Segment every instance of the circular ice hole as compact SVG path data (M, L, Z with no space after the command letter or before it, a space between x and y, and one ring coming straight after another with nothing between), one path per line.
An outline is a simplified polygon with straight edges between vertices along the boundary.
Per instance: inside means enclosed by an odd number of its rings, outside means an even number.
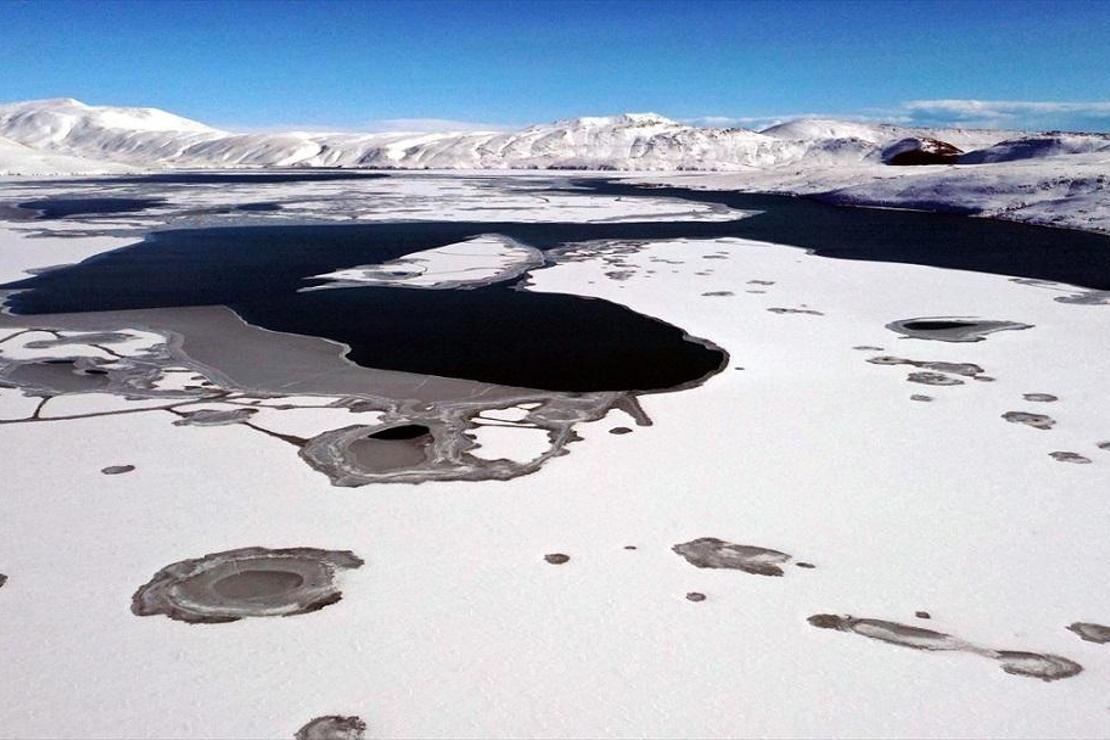
M270 598L288 592L301 586L305 580L299 573L277 570L244 570L216 581L212 586L213 591L224 598L237 600Z

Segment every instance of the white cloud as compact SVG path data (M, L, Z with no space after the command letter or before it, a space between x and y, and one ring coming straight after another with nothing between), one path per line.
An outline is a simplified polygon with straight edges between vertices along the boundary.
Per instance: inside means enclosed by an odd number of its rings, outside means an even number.
M739 116L705 116L679 119L682 122L693 126L719 128L745 128L757 131L786 122L801 119L825 119L843 121L879 122L900 123L906 120L905 113L884 112L875 114L815 113L801 113L781 115Z
M503 124L496 124L433 118L400 118L396 119L383 119L368 121L362 130L382 132L415 132L422 133L426 132L499 131L510 130L514 128Z
M743 117L721 116L702 116L677 119L682 123L693 126L717 128L732 128L736 127L749 128L754 128L767 125L766 121L775 121L775 117Z
M1050 101L1010 101L962 99L941 99L937 100L913 100L902 103L902 110L912 123L924 125L958 125L971 127L1012 128L1035 130L1056 129L1098 131L1110 130L1110 101L1076 102Z
M790 120L819 118L846 121L879 122L913 126L1015 129L1035 131L1058 130L1081 131L1110 131L1110 101L1076 102L1054 101L1014 101L959 99L908 100L895 107L867 109L857 113L802 113L783 115L731 116L711 115L681 119L686 124L715 128L738 127L758 130Z

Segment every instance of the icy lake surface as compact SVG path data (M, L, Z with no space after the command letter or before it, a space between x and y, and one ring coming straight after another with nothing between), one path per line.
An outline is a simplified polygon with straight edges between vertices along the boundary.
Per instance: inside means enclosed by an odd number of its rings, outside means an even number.
M0 442L5 456L6 510L0 520L0 646L13 677L0 688L7 710L0 737L548 737L1091 736L1104 732L1110 602L1104 586L1109 520L1110 237L921 213L840 208L786 197L636 187L599 176L304 172L173 173L88 180L4 181L0 200Z
M360 265L385 263L411 254L462 243L493 232L544 249L612 234L612 238L645 238L656 229L625 225L604 225L595 232L589 225L445 222L253 226L158 231L136 246L120 249L85 262L0 287L23 290L8 301L17 314L48 314L219 305L228 307L249 323L266 329L333 340L350 347L347 358L366 367L562 391L660 390L699 380L723 366L725 354L686 338L681 329L639 315L614 303L568 295L540 295L513 289L513 280L455 290L435 291L369 284L323 291L305 291L324 282L317 275Z

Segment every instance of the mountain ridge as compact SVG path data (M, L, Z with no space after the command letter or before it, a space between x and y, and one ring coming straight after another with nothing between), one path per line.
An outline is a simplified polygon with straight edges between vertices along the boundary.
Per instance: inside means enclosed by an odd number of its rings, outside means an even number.
M91 162L140 167L223 168L230 167L339 167L421 169L587 169L631 171L672 170L738 171L806 162L814 165L853 164L880 160L882 149L898 140L916 137L947 140L967 152L1021 136L1020 132L961 129L925 129L886 124L807 118L758 130L692 126L652 112L571 118L510 131L326 133L309 131L256 133L227 131L156 108L93 106L69 97L0 104L0 137L48 153L80 158Z

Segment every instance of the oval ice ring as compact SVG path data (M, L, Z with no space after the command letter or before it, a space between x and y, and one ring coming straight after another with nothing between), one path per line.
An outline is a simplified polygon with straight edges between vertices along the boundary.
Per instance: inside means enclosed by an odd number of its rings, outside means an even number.
M194 623L224 623L248 617L287 616L316 611L343 598L336 579L338 571L361 567L363 560L350 551L331 551L312 548L271 549L252 547L209 554L201 558L185 560L164 567L134 594L131 611L140 617L162 614L176 620Z

